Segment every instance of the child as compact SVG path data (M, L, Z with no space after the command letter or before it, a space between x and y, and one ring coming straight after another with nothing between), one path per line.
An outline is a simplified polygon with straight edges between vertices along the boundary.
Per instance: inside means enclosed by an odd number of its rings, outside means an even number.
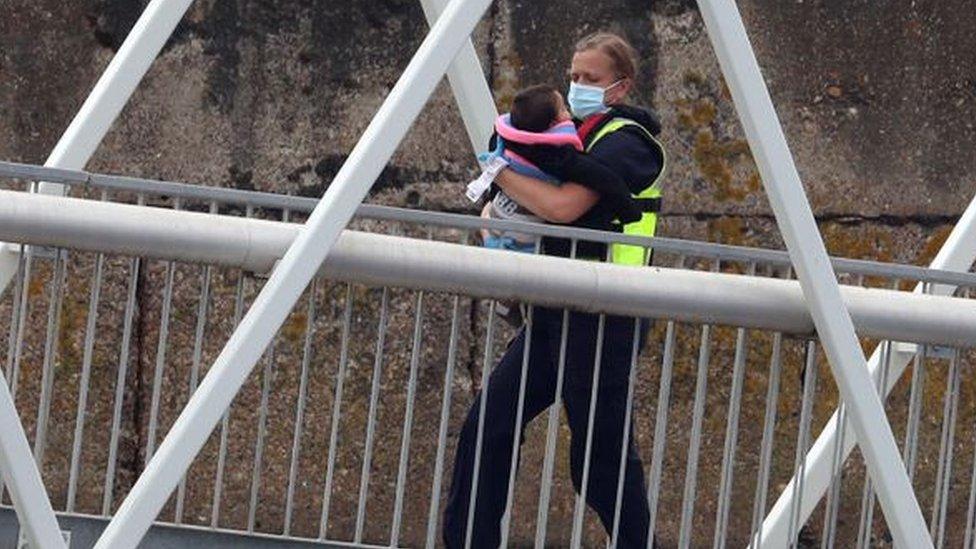
M508 167L519 173L558 185L562 183L559 179L540 170L525 158L504 147L504 142L513 142L525 146L545 145L566 148L564 174L568 179L597 191L614 205L615 212L622 224L640 220L641 212L624 181L600 163L587 157L583 152L583 146L561 94L552 86L536 85L521 91L514 99L511 113L499 117L494 127L501 143L493 152L480 158L485 166L485 173L469 185L467 194L470 199L478 200L502 167ZM539 222L544 221L496 188L491 200L481 214L487 218ZM527 234L505 231L485 231L484 246L533 253L537 238Z

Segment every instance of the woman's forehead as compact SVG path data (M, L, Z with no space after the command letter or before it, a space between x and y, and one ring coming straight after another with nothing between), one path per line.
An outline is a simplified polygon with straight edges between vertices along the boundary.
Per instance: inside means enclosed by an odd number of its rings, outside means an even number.
M593 75L603 75L613 71L613 64L611 58L599 50L593 49L575 53L572 59L571 70L574 73L587 73Z

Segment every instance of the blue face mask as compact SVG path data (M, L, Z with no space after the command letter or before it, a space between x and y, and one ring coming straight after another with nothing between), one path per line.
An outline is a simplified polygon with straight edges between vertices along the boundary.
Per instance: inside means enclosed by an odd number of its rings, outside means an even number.
M579 119L584 119L594 114L604 112L607 108L605 104L605 93L620 83L622 81L618 80L606 88L602 88L598 86L579 84L575 82L571 82L567 97L568 104L573 115Z

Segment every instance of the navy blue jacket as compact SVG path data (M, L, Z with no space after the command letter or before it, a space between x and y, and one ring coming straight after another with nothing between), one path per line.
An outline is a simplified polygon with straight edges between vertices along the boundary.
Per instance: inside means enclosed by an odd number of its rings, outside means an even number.
M636 196L654 182L665 166L662 151L637 127L624 127L602 138L589 152L589 157L600 162L620 176ZM614 217L612 201L602 197L600 201L570 225L608 231L620 231L620 225L612 223ZM660 135L661 127L655 116L647 110L629 106L614 106L602 124L610 123L613 118L627 118L639 123L653 135ZM561 239L546 239L542 243L546 254L566 256L569 252L569 242ZM579 243L578 255L582 257L606 257L606 246L594 243ZM599 132L602 123L589 133L590 138Z

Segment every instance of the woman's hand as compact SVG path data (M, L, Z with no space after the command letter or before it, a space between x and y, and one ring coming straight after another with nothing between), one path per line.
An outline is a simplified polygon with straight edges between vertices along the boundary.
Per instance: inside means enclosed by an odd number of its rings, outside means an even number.
M494 181L508 196L546 221L563 224L575 221L594 206L600 200L600 195L596 192L576 183L568 182L558 186L530 177L519 174L510 169L503 169Z
M490 200L488 201L481 210L480 217L484 219L491 219L490 213L492 205ZM489 230L485 228L481 228L479 231L482 241L483 242L487 240L490 235Z

